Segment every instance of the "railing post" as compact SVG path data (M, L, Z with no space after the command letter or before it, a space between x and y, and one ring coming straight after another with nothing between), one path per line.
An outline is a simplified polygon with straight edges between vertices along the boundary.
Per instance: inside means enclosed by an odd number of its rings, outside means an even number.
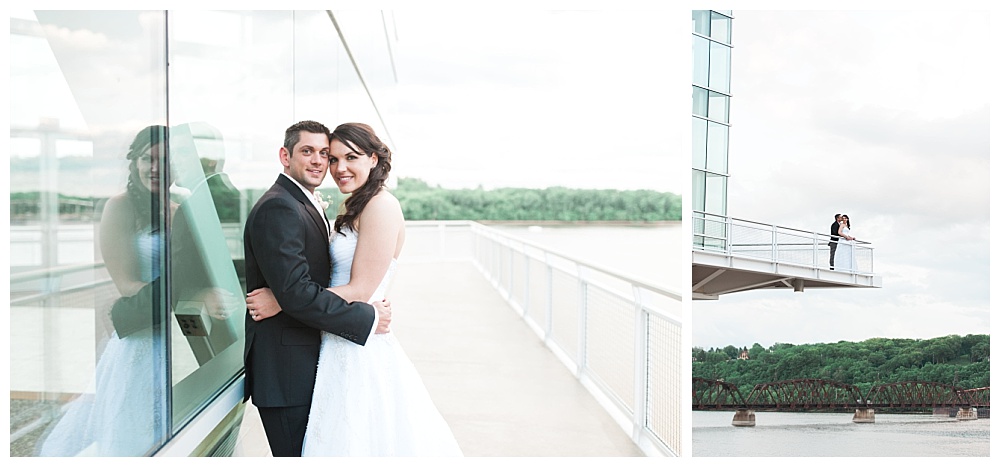
M522 243L521 246L521 252L524 264L523 300L524 302L522 307L524 315L528 315L530 307L530 290L529 286L530 282L530 262L527 250L528 247ZM545 336L548 337L548 331L545 329Z
M778 263L777 244L777 225L771 225L771 261L776 264Z
M724 221L725 243L724 247L726 255L733 255L732 247L733 243L732 244L733 218L727 216Z
M553 287L553 274L552 267L549 263L548 252L543 252L543 257L546 270L546 291L547 289L545 308L546 330L547 336L551 337L553 330L554 323L553 314L554 316L553 299L554 294Z
M812 265L814 269L819 267L818 261L819 255L819 241L818 234L814 232L813 235L813 244Z
M446 251L446 247L447 243L446 238L446 225L443 223L439 223L438 226L439 248L440 255L443 256Z
M584 370L587 365L587 313L587 285L583 276L583 267L578 264L576 265L579 290L579 300L580 302L578 320L578 350L579 360L576 375L578 379L582 377Z
M514 289L514 276L513 272L514 268L513 262L514 256L514 250L509 239L506 242L508 261L507 277L508 281L507 298L512 301L514 297L513 291ZM521 313L522 317L524 314L524 310L522 307Z
M642 293L639 287L633 285L632 289L635 302L635 322L634 391L633 430L632 436L634 441L638 442L646 425L647 403L648 355L648 319L643 309Z
M856 259L856 250L859 244L856 243L852 243L850 250L850 259L851 271L854 275L858 273L858 267Z

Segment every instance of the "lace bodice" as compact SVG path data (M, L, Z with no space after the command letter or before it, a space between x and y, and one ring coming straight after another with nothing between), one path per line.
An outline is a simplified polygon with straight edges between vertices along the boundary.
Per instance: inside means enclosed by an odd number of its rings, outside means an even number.
M358 238L357 232L345 228L343 235L334 231L330 247L330 253L332 264L332 275L330 287L344 285L350 282L352 264ZM393 258L385 275L373 295L368 301L369 303L383 299L396 269L396 260Z

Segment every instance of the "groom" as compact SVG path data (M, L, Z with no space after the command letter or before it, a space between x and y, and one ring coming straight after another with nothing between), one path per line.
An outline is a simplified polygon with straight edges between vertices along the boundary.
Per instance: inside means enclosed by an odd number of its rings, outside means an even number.
M834 264L835 252L840 238L839 233L840 222L842 214L838 213L834 215L835 219L834 223L830 227L831 236L828 245L830 248L830 254L829 259L830 269L834 270Z
M244 237L246 268L246 291L269 287L283 312L259 322L253 320L254 310L247 309L244 360L246 370L244 402L251 398L258 409L273 456L300 456L307 423L318 361L322 329L363 346L373 332L387 332L391 314L387 304L348 303L326 289L331 276L329 249L329 224L313 192L322 182L328 170L329 129L316 121L302 121L288 128L278 155L284 169L270 189L259 199L247 218Z

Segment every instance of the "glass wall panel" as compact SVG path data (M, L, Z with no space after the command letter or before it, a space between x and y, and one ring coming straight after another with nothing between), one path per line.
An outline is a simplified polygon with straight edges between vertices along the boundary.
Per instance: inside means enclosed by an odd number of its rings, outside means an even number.
M301 60L296 62L296 111L304 118L314 119L325 124L332 130L340 123L359 122L370 124L380 137L387 134L365 85L375 94L379 82L385 82L385 77L377 78L374 71L386 69L375 66L382 61L368 56L376 49L385 54L385 34L379 12L356 12L350 17L362 23L367 27L349 27L344 23L351 23L337 12L334 17L341 27L355 60L359 64L368 64L373 67L373 73L362 73L366 81L362 81L335 29L332 20L326 12L308 12L296 11L295 16L295 55L301 57L323 57L322 61ZM320 188L325 194L338 192L331 180ZM370 45L381 40L381 47Z
M693 170L692 187L692 211L704 211L705 207L706 173L699 170Z
M693 101L692 114L704 117L709 117L709 92L704 89L693 85Z
M346 37L353 56L361 70L369 89L380 108L393 109L396 74L393 59L393 48L395 32L394 21L391 12L382 12L371 10L336 10L334 14L334 18ZM384 119L393 112L383 112Z
M710 40L701 37L693 36L692 52L693 60L693 84L706 88L709 87L709 62Z
M376 102L391 110L377 112L327 12L177 11L18 11L10 16L11 72L10 142L10 302L11 340L11 456L139 456L153 454L241 375L245 302L242 230L248 210L282 170L276 156L286 127L302 119L317 119L332 127L344 121L367 122L388 139L383 119L392 115L394 76L387 19L379 12L349 12L339 21ZM229 417L214 441L231 435L234 421Z
M695 33L706 36L710 36L711 18L711 12L708 10L692 10L692 31Z
M728 138L729 128L724 125L709 121L707 131L707 159L705 167L707 170L720 173L727 173L728 169Z
M724 43L729 44L731 40L731 19L718 13L712 12L711 17L711 38Z
M167 225L166 114L166 18L163 12L119 11L40 11L11 18L11 85L11 138L18 142L11 155L11 360L10 383L11 456L136 456L151 453L167 438L167 315L165 277L167 271L165 241Z
M726 216L727 192L727 177L722 175L707 173L705 183L705 212L722 216Z
M220 12L170 11L171 39L170 112L172 120L170 161L175 183L171 188L174 213L171 225L171 295L174 314L171 358L174 427L182 426L223 387L242 372L245 296L242 231L250 200L246 193L267 188L281 172L276 156L285 128L293 123L293 86L291 49L293 44L291 12Z
M708 87L713 90L728 94L730 91L730 57L731 51L730 47L715 42L711 42L710 47L710 74Z
M707 117L712 120L724 123L729 123L729 96L728 96L714 92L709 92L706 99L708 103Z
M707 154L708 122L702 118L692 117L692 160L693 168L702 169L706 168Z

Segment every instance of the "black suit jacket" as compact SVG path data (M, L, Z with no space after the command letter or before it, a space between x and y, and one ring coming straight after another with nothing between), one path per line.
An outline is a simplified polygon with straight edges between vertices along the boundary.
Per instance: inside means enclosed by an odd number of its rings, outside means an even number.
M833 246L837 244L840 238L839 234L839 230L840 224L836 221L831 224L831 237L828 246Z
M326 290L331 276L329 240L323 218L298 186L284 175L279 175L277 181L258 201L248 216L244 234L247 291L269 286L283 311L270 318L257 322L247 314L245 319L246 335L244 358L246 377L244 402L252 396L258 407L284 407L310 404L314 385L322 330L336 334L360 345L364 345L375 322L375 310L371 305L359 302L349 303Z

